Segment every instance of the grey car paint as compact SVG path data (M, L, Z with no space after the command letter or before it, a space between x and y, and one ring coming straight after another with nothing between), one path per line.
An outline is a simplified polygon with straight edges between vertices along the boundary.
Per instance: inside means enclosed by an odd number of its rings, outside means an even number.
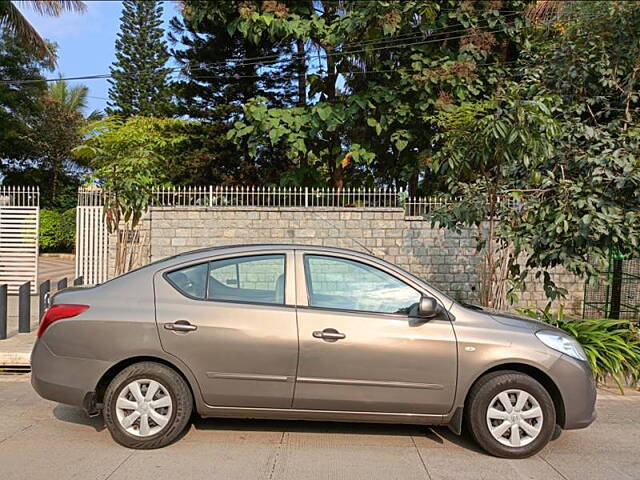
M124 366L140 359L157 359L174 367L186 378L194 394L196 410L203 416L447 424L458 432L466 395L475 381L491 369L514 368L532 373L549 389L559 412L559 423L565 429L586 427L595 419L595 385L588 365L544 346L533 333L540 328L552 328L533 321L492 314L462 306L418 278L376 257L344 249L290 245L254 245L206 249L162 260L95 287L62 290L51 298L52 304L67 303L88 304L91 308L74 318L55 321L35 343L32 355L32 385L43 398L83 407L92 413L99 407L106 382ZM440 316L427 320L398 315L323 310L308 306L302 257L307 251L352 259L386 271L424 294L435 297L443 308ZM163 273L178 267L230 256L280 253L286 254L286 301L283 307L195 300L183 296L167 282ZM328 328L344 331L345 339L333 343L315 338L311 332ZM188 333L168 330L163 326L180 320L188 320L199 329Z

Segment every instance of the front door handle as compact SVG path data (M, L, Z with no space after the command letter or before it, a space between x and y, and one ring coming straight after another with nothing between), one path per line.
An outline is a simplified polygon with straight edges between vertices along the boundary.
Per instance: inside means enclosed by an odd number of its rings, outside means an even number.
M193 325L189 322L185 320L179 320L173 323L165 323L164 328L168 330L180 332L188 332L197 330L197 326Z
M326 340L324 341L334 342L338 340L346 338L346 335L332 328L326 328L321 331L315 331L311 334L315 338Z

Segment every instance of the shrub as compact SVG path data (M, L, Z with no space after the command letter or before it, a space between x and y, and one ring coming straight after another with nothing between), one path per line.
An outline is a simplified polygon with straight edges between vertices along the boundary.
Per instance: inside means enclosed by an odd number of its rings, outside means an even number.
M62 249L62 251L71 252L74 250L76 229L76 212L75 208L71 208L62 213L60 222L59 241L59 245Z
M55 251L58 244L58 234L60 227L61 214L54 210L41 209L40 213L39 230L39 239L40 251L45 252L50 252Z
M69 209L63 213L53 210L44 209L40 211L40 220L39 243L41 252L69 252L73 251L75 240L75 209Z
M546 308L542 313L542 320L565 331L577 339L582 346L586 354L597 381L601 382L609 377L617 384L621 391L625 382L636 384L640 381L640 332L636 326L628 320L611 319L587 320L571 319L565 316L561 307L555 316ZM524 314L531 317L537 317L536 311L524 310Z

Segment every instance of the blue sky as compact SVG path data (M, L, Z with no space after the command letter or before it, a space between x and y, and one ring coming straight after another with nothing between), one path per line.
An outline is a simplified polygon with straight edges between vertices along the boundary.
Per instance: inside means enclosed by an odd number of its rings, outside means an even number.
M55 77L60 73L66 77L71 77L109 73L109 68L115 58L115 41L119 28L122 5L120 1L87 1L87 13L81 14L65 13L57 18L43 17L26 7L20 7L23 13L42 36L58 44L58 69L54 72L45 72L46 77ZM88 111L105 108L109 85L106 79L73 82L83 83L89 87ZM174 1L164 2L164 14L165 24L177 13L178 3Z

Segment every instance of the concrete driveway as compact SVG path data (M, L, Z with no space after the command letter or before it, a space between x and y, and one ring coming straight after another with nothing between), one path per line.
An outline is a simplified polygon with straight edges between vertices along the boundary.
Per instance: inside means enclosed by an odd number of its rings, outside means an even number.
M450 434L446 428L361 424L199 419L179 442L162 450L150 451L128 450L114 443L98 418L89 420L81 410L42 400L32 390L27 375L12 377L0 377L0 476L1 480L128 479L143 480L252 479L475 479L640 479L640 394L632 392L624 396L601 391L598 403L599 420L587 430L566 432L536 457L523 460L505 460L493 458L481 452L470 442Z

